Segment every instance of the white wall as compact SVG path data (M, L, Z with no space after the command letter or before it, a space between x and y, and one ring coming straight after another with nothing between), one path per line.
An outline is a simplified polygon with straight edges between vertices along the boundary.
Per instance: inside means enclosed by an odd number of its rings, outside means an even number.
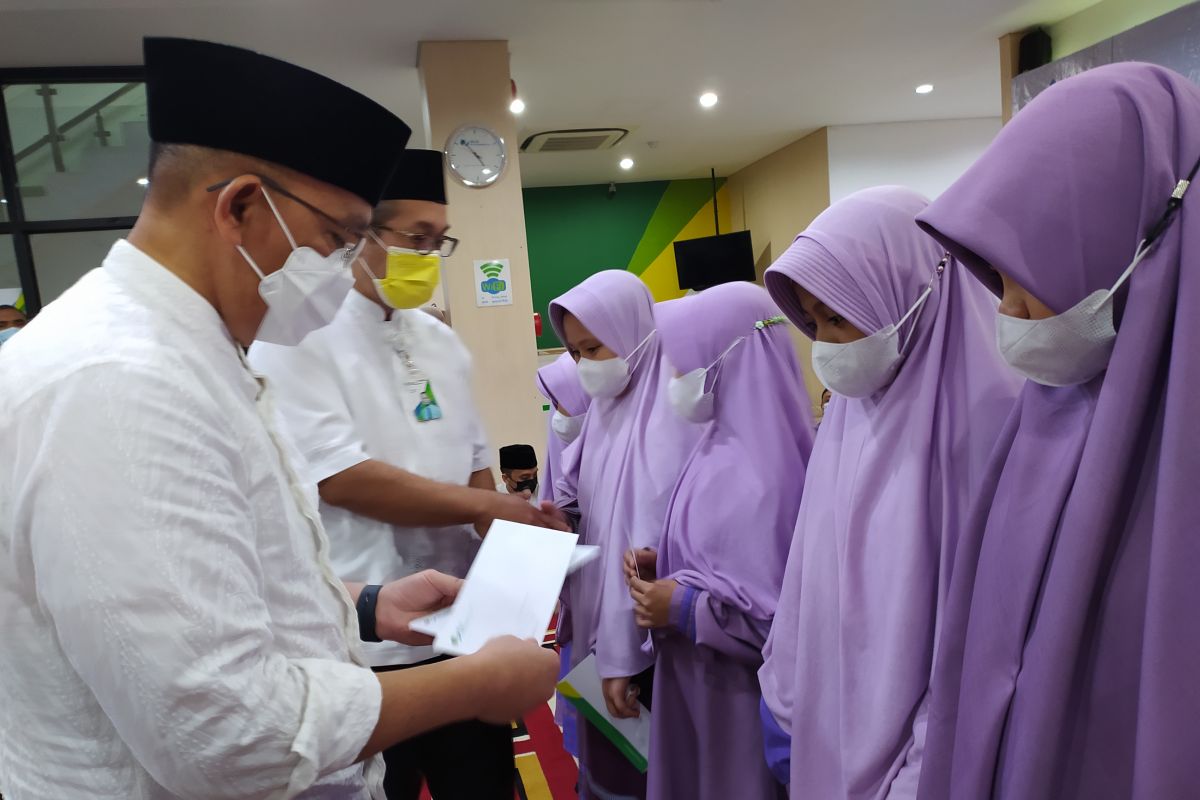
M1001 127L1000 117L986 118L837 126L828 127L828 143L830 202L835 202L858 190L879 185L904 185L933 199L958 178L989 144Z
M791 245L797 235L817 216L829 206L829 175L828 128L821 128L730 175L728 182L733 229L749 230L752 234L757 275L760 284L763 272ZM823 386L811 368L811 342L793 328L793 338L809 395L815 409L818 405Z

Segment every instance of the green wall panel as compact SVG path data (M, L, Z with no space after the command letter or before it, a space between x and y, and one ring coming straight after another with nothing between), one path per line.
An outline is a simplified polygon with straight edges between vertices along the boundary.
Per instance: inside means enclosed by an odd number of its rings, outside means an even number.
M640 275L676 237L683 228L712 197L712 182L705 180L679 180L670 182L649 225L646 229L628 266L629 270ZM718 179L718 188L724 185L725 179Z
M534 310L543 314L543 334L538 340L539 349L560 346L546 316L549 302L595 273L607 269L626 269L670 181L620 184L615 195L610 198L607 184L565 187L530 188L523 191Z
M544 316L543 334L538 340L539 349L561 346L546 319L549 302L595 273L607 269L627 269L640 276L712 196L712 183L704 179L617 184L617 192L610 197L608 184L562 187L529 188L523 191L532 292L535 310Z

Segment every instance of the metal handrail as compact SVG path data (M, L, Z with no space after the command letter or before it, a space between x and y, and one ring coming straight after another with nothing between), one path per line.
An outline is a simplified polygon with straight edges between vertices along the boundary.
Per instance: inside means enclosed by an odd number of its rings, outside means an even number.
M52 118L48 114L48 125L50 132L14 155L17 163L47 145L55 145L62 141L61 135L82 123L93 118L98 112L138 87L141 83L127 83L112 92L60 126L55 125ZM45 102L50 103L49 97L45 97Z

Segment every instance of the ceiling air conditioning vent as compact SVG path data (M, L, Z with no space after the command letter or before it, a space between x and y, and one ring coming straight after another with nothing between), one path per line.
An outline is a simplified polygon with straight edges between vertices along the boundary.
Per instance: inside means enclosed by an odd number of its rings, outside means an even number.
M561 130L541 132L528 137L521 146L521 152L571 152L604 150L612 148L628 135L629 130L620 128L596 128L590 129Z

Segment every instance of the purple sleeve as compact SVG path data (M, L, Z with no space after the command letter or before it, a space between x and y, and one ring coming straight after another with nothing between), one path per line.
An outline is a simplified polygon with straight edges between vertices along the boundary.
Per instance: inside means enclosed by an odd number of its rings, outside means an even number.
M760 717L762 728L765 758L770 771L777 781L787 787L790 783L790 764L791 738L789 734L783 730L768 708L764 699L760 701Z
M679 588L671 598L670 624L697 645L715 650L726 656L751 665L762 664L762 652L771 623L751 617L724 603L707 591L679 584Z
M700 590L679 584L670 601L669 620L671 625L695 643L696 637L695 603Z

